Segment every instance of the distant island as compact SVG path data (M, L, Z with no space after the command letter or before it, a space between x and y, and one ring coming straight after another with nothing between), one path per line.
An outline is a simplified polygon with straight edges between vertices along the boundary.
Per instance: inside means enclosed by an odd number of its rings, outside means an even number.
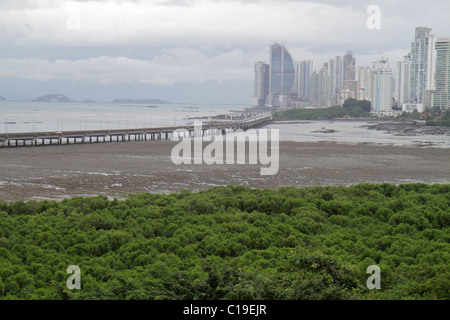
M77 102L63 95L59 94L46 94L48 95L41 96L37 98L32 100L32 102L46 102L50 103L55 102L64 103Z
M97 101L89 100L78 101L67 97L67 96L60 94L47 94L36 98L31 101L34 102L58 103L98 103ZM104 103L127 104L167 104L168 102L158 99L132 99L129 98L125 99L116 99L108 101ZM0 101L7 100L1 97L0 96Z

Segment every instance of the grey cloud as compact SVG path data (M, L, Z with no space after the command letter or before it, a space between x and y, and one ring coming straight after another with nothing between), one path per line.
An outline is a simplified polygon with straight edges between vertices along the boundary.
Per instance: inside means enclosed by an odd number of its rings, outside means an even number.
M268 46L274 41L284 41L296 59L313 59L317 68L330 57L350 49L354 51L358 64L366 65L384 55L389 56L392 65L408 51L414 36L414 28L419 25L429 25L436 36L450 36L450 21L447 16L450 11L450 0L413 2L405 0L328 0L308 1L286 0L244 0L106 0L102 1L80 0L73 1L49 0L0 0L0 78L30 79L41 84L56 81L84 81L92 83L138 83L151 86L158 85L168 86L180 84L229 83L235 81L251 82L253 75L252 67L254 60L268 60ZM371 3L380 6L382 30L370 30L366 28L367 8ZM67 4L78 5L81 11L81 29L69 30L66 25L69 14Z
M42 82L64 80L85 81L102 84L107 84L125 82L135 82L156 85L171 85L175 83L200 83L208 81L218 82L229 81L251 80L252 74L250 66L246 65L246 59L243 52L235 50L212 57L208 57L198 51L192 49L180 48L170 50L166 54L158 56L151 61L132 59L125 57L111 57L105 56L79 60L60 60L50 61L42 59L0 59L0 78L15 78L38 81Z

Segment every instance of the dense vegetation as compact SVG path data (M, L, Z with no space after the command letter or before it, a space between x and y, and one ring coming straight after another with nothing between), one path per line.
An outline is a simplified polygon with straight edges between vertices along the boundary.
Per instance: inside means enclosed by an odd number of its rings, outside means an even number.
M0 203L0 298L5 299L450 299L450 259L450 185L411 184L396 186L389 184L362 184L349 187L315 187L305 188L285 187L278 190L261 190L238 186L218 187L196 193L188 191L171 194L136 194L123 201L109 200L105 197L75 198L60 201L37 201ZM372 264L381 268L381 290L370 290L366 288L367 268ZM81 268L81 290L66 288L66 281L70 275L66 271L71 264Z
M363 117L368 117L371 110L371 102L366 100L359 100L351 98L347 99L342 106L342 107L346 112L349 116L354 117L360 118Z
M333 106L325 108L315 108L311 109L299 108L275 111L273 113L274 119L285 120L289 119L308 120L329 120L338 118L342 118L346 116L353 118L370 118L371 103L370 101L348 98L342 106ZM443 111L438 107L434 107L432 108L426 108L423 112L419 113L416 109L412 112L404 112L397 116L398 119L405 119L424 120L428 126L439 126L450 127L450 107ZM395 109L401 110L401 108L399 107Z
M275 111L273 115L275 119L289 119L312 120L320 120L327 119L342 118L345 113L343 108L339 106L333 106L326 108L320 108L308 109L300 108L290 109L279 111Z
M369 117L369 113L371 109L371 105L370 101L362 100L362 101L350 98L346 100L342 106L334 106L326 108L318 108L310 109L298 108L279 111L274 112L274 117L278 119L290 119L313 120L324 120L330 119L341 118L347 115L354 118L360 118Z
M412 112L403 112L398 118L405 119L409 119L422 120L426 121L426 125L431 126L439 126L450 127L450 108L445 109L447 110L442 110L438 107L431 108L426 108L423 112L419 113L416 109Z

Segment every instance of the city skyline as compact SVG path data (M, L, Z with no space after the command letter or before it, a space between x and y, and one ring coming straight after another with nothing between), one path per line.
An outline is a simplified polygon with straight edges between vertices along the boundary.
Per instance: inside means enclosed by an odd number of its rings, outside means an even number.
M446 110L450 105L450 41L448 37L435 39L431 27L419 26L414 28L414 39L411 43L411 50L403 56L403 60L396 61L397 70L395 74L389 63L389 59L383 56L378 60L372 62L371 67L356 66L356 59L351 50L346 51L344 55L337 55L325 61L319 71L313 65L311 60L298 61L289 52L288 48L284 44L274 43L270 46L269 63L260 61L255 64L253 99L253 106L261 107L265 106L282 108L311 107L325 107L335 105L342 105L348 99L369 100L372 104L372 114L388 116L394 115L394 110L421 110L434 107ZM307 85L310 94L305 94ZM266 71L262 72L263 65ZM288 81L288 86L283 86Z
M250 104L253 81L254 62L267 59L271 42L288 44L290 53L299 61L310 60L318 73L326 60L351 50L356 58L356 67L369 65L382 56L388 57L393 67L409 51L414 29L417 25L430 26L436 39L445 36L450 27L446 14L450 8L449 2L418 3L411 7L407 1L379 1L381 29L369 29L366 23L371 14L366 11L371 3L363 1L275 1L271 0L246 2L234 0L225 2L176 0L70 1L16 1L4 0L0 4L0 95L11 100L29 100L48 93L60 93L77 100L107 101L116 98L153 98L173 102Z

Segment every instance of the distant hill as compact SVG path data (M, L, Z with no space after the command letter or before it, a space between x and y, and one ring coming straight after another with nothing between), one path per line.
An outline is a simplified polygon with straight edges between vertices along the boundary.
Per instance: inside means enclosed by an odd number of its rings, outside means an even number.
M115 99L111 101L109 101L109 103L128 104L167 104L168 102L158 99L132 99L126 98L128 99Z
M48 95L41 96L37 98L32 100L32 102L57 102L61 103L76 102L76 101L69 98L63 95L59 94L46 94Z
M6 101L6 99L5 98L0 96L0 101Z

